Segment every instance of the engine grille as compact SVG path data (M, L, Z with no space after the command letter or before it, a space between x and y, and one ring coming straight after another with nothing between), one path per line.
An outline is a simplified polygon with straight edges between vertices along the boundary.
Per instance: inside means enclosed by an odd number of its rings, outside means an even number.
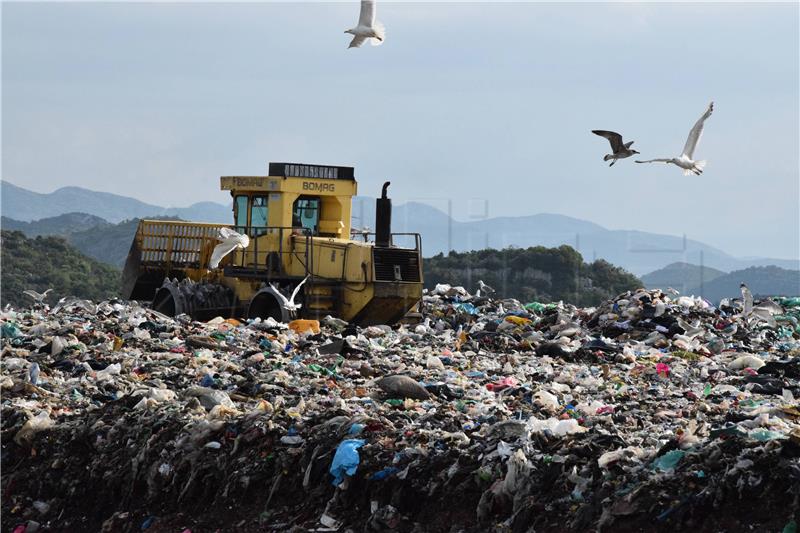
M373 257L375 276L376 281L390 281L417 282L421 281L419 256L417 250L413 250L389 248L376 248L373 249Z

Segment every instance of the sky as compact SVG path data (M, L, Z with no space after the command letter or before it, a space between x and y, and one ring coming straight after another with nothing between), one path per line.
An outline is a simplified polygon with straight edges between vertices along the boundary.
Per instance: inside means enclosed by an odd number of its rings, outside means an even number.
M42 193L72 185L130 196L158 205L185 206L198 201L230 201L218 188L220 175L265 175L269 160L355 166L361 195L377 196L386 179L395 202L420 200L445 210L450 199L456 219L556 212L615 228L688 236L740 257L800 258L800 37L798 4L678 3L378 3L378 17L387 28L385 45L348 50L349 36L342 32L357 22L358 2L326 3L2 3L2 179ZM610 147L590 129L618 130L646 158L679 156L689 130L712 99L716 107L694 156L709 161L704 175L684 177L677 167L622 160L610 168L602 159Z

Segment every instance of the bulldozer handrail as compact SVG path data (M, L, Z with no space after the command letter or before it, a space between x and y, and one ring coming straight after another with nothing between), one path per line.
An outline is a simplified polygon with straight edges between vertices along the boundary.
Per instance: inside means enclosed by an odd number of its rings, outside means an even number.
M414 237L415 243L414 248L404 248L405 249L421 250L421 236L419 233L411 232L394 232L390 234L390 237L399 236L409 236ZM351 237L364 236L364 242L375 242L367 240L369 236L374 236L377 234L374 232L364 232L356 230L351 230ZM403 247L398 246L398 248L403 248ZM393 238L392 240L389 242L393 242Z

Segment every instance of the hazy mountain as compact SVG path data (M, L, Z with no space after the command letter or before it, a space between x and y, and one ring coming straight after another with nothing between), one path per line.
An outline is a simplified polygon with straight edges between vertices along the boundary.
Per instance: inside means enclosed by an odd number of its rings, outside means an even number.
M124 266L129 251L140 219L132 219L118 224L96 227L73 233L67 236L69 243L84 254L100 261L120 267Z
M774 266L752 267L720 276L700 287L694 287L685 293L701 295L713 303L717 303L721 299L727 297L741 297L740 283L745 282L755 296L800 296L800 271L785 269Z
M784 268L800 269L800 260L764 258L737 258L704 243L680 237L632 230L610 230L590 222L558 214L541 214L519 217L500 217L464 222L454 221L443 212L428 205L417 203L407 203L394 206L392 230L396 232L416 232L422 234L424 256L430 256L450 250L461 251L477 250L489 247L499 249L511 246L523 248L534 246L557 247L564 244L570 245L581 253L587 262L602 258L637 275L652 272L672 263L679 262L698 264L724 271L732 271L753 266L776 265ZM353 223L358 226L367 225L374 230L374 200L360 197L354 202L353 213L356 218L363 212L363 219Z
M9 218L5 216L0 217L0 227L5 230L13 230L23 232L26 236L31 237L42 235L66 235L78 231L82 231L99 226L109 226L110 223L99 217L84 213L68 213L31 222L25 222Z
M726 274L726 272L709 267L702 267L695 265L682 262L676 262L656 271L652 272L641 277L641 279L647 288L653 289L657 288L664 289L671 287L682 293L685 293Z
M232 217L230 207L212 202L200 202L184 208L168 208L145 203L132 198L109 193L94 191L78 187L64 187L47 194L33 192L2 180L2 198L0 203L3 215L11 219L27 222L78 211L100 217L107 221L116 223L124 220L157 216L169 216L201 222L229 222Z

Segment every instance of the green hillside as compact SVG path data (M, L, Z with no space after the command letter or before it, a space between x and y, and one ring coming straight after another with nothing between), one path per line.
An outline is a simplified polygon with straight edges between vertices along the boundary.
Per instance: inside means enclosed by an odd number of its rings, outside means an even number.
M722 298L741 297L740 283L745 282L755 296L800 296L800 271L784 269L776 266L769 266L765 267L752 267L732 272L716 278L710 282L706 283L701 287L697 286L690 289L689 293L701 295L716 305Z
M671 287L683 293L687 292L691 289L710 282L717 278L726 274L726 272L706 266L700 266L683 262L677 262L645 275L641 278L646 287L650 289L664 289Z
M114 225L100 226L72 233L68 237L69 243L88 256L108 264L123 268L139 223L139 219L132 219Z
M116 224L112 224L99 217L83 213L69 213L32 222L25 222L13 219L2 217L2 229L21 231L28 237L51 235L62 236L79 251L88 256L102 262L123 268L140 219L126 220ZM156 220L181 220L174 217L150 217Z
M497 290L497 296L516 298L524 302L537 301L547 302L560 300L582 306L598 304L604 300L625 291L643 286L641 281L633 275L603 260L585 263L581 255L571 247L566 245L556 248L534 247L523 249L510 248L502 250L489 249L463 253L452 252L446 256L442 254L426 259L423 266L426 289L432 289L438 283L461 285L473 293L477 288L478 279Z
M10 231L2 230L1 234L2 266L0 273L0 305L10 304L15 307L30 305L33 301L22 293L28 288L40 293L49 288L54 289L48 295L47 301L52 304L61 297L70 296L99 300L117 295L120 279L120 270L85 256L69 244L62 238L53 236L29 238L19 231Z

